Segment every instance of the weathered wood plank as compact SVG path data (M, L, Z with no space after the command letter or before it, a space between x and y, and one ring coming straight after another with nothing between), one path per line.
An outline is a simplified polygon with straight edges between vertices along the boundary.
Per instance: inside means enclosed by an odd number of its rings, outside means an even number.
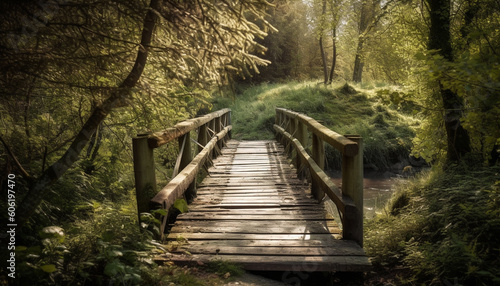
M290 241L299 240L303 241L314 240L320 240L331 241L336 240L335 234L324 234L326 233L318 234L305 233L299 234L284 234L264 233L258 234L236 233L206 233L172 232L167 236L167 240L176 240L182 238L189 240L187 241L200 240L271 240Z
M283 256L358 256L362 256L366 254L359 247L355 248L339 247L325 246L321 247L305 246L301 247L287 246L272 247L272 246L267 247L257 246L258 247L250 246L228 246L221 243L220 245L193 245L183 246L171 252L174 253L183 253L187 251L192 254L232 255L260 255Z
M173 255L163 258L166 261L173 261L178 264L183 265L196 265L200 262L207 262L215 260L222 260L239 264L248 270L263 271L299 271L306 272L325 271L329 272L334 271L361 272L370 270L370 264L367 257L363 256L271 256L241 255ZM161 261L162 258L158 257L155 261Z
M239 247L312 247L323 248L338 249L341 251L348 251L358 253L355 255L365 255L364 251L353 241L347 240L340 240L329 237L328 239L292 240L254 240L250 239L232 240L194 240L187 242L186 246L209 246L211 247L216 246Z

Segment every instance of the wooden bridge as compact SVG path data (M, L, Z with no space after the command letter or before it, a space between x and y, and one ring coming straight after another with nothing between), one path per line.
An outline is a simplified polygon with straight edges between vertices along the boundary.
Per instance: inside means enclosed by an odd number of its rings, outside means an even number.
M219 259L239 264L248 270L289 271L338 271L361 272L370 269L370 264L362 248L363 240L363 184L362 141L359 136L342 136L330 130L308 116L285 109L277 108L275 129L278 141L231 141L231 110L225 109L198 118L187 120L161 132L140 135L133 139L135 180L139 213L161 208L168 211L179 198L195 199L189 204L189 212L180 214L173 225L167 225L167 216L162 217L161 233L165 235L166 242L175 241L177 246L169 253L156 258L182 264L199 264ZM179 143L179 153L174 170L173 179L160 191L156 192L154 149L175 140ZM324 144L329 144L342 153L342 191L338 188L324 172L325 153ZM325 194L336 204L341 218L341 228L333 217L325 211L323 200ZM206 166L208 174L200 184L196 187L196 176Z

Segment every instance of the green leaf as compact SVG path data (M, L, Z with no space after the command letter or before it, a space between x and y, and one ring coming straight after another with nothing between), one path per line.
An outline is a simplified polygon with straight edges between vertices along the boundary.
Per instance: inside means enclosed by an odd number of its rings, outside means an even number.
M48 238L64 238L65 234L64 233L64 229L60 227L56 226L50 226L43 228L39 233L41 238L43 239Z
M182 213L184 213L188 212L188 206L186 200L182 199L177 199L174 204L173 207L177 209Z
M16 246L15 250L16 252L20 252L24 251L28 249L26 246Z
M113 231L109 230L105 231L102 235L102 240L105 242L109 242L114 239L115 235Z
M57 270L55 265L53 264L46 264L48 265L44 265L40 267L44 272L48 273L52 273L56 271Z
M122 273L123 273L125 268L124 267L123 263L122 263L118 260L114 260L107 264L106 265L104 270L104 274L110 277L116 276L117 274Z
M150 212L154 215L158 215L165 216L167 215L167 211L164 209L156 209L158 210L154 210Z

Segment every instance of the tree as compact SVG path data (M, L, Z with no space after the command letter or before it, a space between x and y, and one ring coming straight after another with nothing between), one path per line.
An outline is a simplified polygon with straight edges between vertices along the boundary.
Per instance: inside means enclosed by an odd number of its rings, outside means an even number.
M439 82L439 86L444 110L444 124L447 136L447 158L449 162L455 162L471 151L469 134L462 126L461 121L463 114L463 110L464 106L463 101L457 94L450 89L443 86L442 82ZM453 62L453 53L450 29L451 25L450 20L450 0L427 0L429 7L430 20L429 41L428 48L435 51L447 61Z
M322 63L323 79L324 84L330 84L333 80L334 77L337 59L337 48L336 44L337 38L337 30L340 20L340 10L343 3L339 0L322 0L320 12L318 18L316 30ZM325 48L327 45L325 42L325 33L331 33L332 53L331 65L329 69L328 65L328 57Z
M259 67L259 73L252 76L250 80L254 82L270 82L293 79L302 79L317 76L310 63L317 55L316 46L310 47L314 44L315 39L309 28L308 17L308 6L301 0L280 0L272 2L274 4L267 9L268 16L266 18L269 22L277 30L271 29L267 37L257 42L268 49L262 57L270 62L267 66Z
M26 222L49 193L50 185L59 179L80 158L80 154L101 124L117 109L135 108L146 96L172 102L171 93L177 89L182 90L190 99L189 90L213 88L216 84L225 84L234 73L245 74L257 69L257 65L267 63L252 54L264 48L256 43L255 38L265 36L264 31L254 22L263 20L266 3L259 1L243 1L238 3L205 1L172 1L152 0L148 5L142 1L93 1L81 0L68 3L64 2L41 5L28 1L20 3L2 2L2 19L1 30L8 35L1 40L2 77L0 93L5 97L0 110L5 123L2 128L2 142L12 158L24 157L16 163L18 170L29 169L30 186L18 209L18 225ZM24 134L20 134L17 127L24 120ZM34 122L44 128L32 129ZM22 140L23 144L12 144L16 140ZM34 151L40 146L47 151ZM26 152L30 148L34 149L33 155ZM24 112L19 112L19 106L24 106ZM47 106L47 101L57 106ZM28 164L29 168L23 168L23 164ZM49 138L42 139L47 133Z

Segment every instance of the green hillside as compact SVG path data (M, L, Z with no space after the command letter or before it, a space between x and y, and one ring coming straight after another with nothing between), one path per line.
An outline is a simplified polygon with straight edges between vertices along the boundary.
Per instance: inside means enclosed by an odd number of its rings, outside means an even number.
M214 110L225 107L232 108L233 138L240 140L272 139L275 116L275 107L281 107L304 113L340 134L359 134L364 138L365 150L365 166L377 170L385 170L398 163L406 164L410 152L414 135L414 128L419 125L419 120L393 106L384 105L376 92L377 88L364 89L358 86L352 87L343 83L339 83L327 86L313 82L293 82L285 84L265 84L240 88L237 95L233 98L218 98L214 105ZM328 162L331 167L339 166L338 155L327 145Z

